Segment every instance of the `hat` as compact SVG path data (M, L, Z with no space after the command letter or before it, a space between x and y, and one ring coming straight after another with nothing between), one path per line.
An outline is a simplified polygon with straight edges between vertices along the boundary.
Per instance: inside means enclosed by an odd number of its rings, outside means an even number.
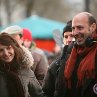
M4 32L10 34L10 35L15 34L21 34L22 36L22 28L20 26L16 25L12 26L10 26L6 28L2 31L0 32L3 33Z
M64 37L64 33L67 32L72 32L72 20L68 21L66 25L63 29L63 35Z
M23 40L27 40L32 41L32 34L30 30L26 28L23 28Z

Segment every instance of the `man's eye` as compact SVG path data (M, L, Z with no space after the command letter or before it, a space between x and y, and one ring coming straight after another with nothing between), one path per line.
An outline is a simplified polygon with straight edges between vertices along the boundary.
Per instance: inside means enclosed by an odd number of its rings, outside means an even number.
M84 28L83 26L79 26L75 27L72 27L72 31L74 31L76 29L80 30Z
M78 25L78 29L83 29L85 27L79 26Z
M83 29L83 27L79 27L79 29Z
M72 30L76 29L74 28L76 27L72 27Z

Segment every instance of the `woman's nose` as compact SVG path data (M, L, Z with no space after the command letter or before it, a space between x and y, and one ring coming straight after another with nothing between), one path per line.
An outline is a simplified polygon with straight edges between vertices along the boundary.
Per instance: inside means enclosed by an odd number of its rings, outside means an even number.
M3 53L5 54L3 55L8 55L8 50L4 49Z

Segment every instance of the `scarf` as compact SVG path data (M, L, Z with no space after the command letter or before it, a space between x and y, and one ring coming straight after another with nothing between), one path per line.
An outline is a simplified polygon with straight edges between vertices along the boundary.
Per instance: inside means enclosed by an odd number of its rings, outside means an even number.
M78 55L82 56L83 58L79 64L77 71L77 79L78 79L77 83L77 87L79 87L83 85L85 77L86 78L94 78L95 76L95 60L97 49L97 43L93 43L92 46L88 47L82 47L76 46L78 47L73 47L73 48L69 57L67 61L66 60L65 70L64 68L64 73L67 85L68 88L71 88L71 77L74 70L74 69ZM97 38L97 34L96 37L92 37L94 38L92 39Z

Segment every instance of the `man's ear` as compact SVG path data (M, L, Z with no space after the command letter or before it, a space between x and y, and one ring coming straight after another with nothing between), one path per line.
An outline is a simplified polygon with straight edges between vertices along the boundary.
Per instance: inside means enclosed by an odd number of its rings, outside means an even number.
M93 32L97 31L96 30L96 26L97 28L96 23L93 23L91 26L90 30Z

